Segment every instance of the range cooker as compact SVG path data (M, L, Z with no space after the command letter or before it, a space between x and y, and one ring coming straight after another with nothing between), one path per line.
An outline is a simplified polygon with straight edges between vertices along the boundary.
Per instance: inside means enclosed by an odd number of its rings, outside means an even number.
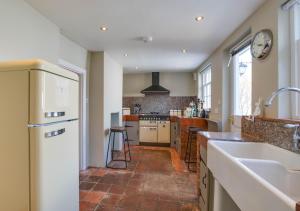
M163 144L170 144L170 116L168 115L156 113L151 113L147 114L141 114L139 117L139 127L140 135L139 140L140 138L140 143L144 143Z

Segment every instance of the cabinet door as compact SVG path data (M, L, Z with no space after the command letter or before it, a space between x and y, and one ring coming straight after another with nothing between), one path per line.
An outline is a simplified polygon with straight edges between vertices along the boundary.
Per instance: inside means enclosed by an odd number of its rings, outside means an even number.
M139 130L140 136L140 142L151 143L157 143L157 127L140 127L140 132Z
M128 139L132 142L129 143L132 145L138 145L139 143L139 125L137 121L129 121L125 122L125 125L129 126L131 126L127 128L128 135Z
M158 143L170 143L170 122L160 122L158 125Z
M206 209L200 209L203 210L207 210L208 204L207 206L208 200L208 189L209 191L208 182L208 169L202 160L200 162L200 190L201 196L200 196L203 200L204 206L205 204Z
M201 160L205 163L203 164L207 165L207 152L206 148L201 145L200 148L200 154Z
M176 122L171 122L171 147L177 148L176 147L176 142L177 130L177 126Z
M202 211L208 211L208 207L206 203L206 201L205 203L203 199L200 195L199 199L199 203L200 209Z

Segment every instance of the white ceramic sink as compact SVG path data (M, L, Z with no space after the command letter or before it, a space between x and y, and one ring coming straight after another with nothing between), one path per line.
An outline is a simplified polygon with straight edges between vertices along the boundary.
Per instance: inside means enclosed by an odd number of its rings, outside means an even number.
M275 161L255 160L247 159L243 159L245 160L241 160L241 163L254 172L263 179L268 182L272 185L277 188L284 193L289 197L296 201L299 201L300 197L300 171L291 171L286 169L282 164Z
M300 170L300 164L299 160L300 156L299 155L267 143L242 142L215 141L214 140L214 145L230 155L237 158L253 159L270 160L277 161L283 165L287 168L293 170Z
M264 211L268 210L277 211L295 211L296 203L300 201L300 170L300 155L266 143L260 143L217 141L209 141L208 146L208 166L215 178L225 189L242 211Z

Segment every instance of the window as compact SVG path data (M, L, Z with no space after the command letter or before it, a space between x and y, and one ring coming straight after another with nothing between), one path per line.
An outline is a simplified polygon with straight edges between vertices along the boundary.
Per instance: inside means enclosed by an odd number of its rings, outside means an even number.
M199 99L204 101L203 107L205 108L203 109L211 109L211 66L209 66L199 73L199 77L198 80L199 86L198 95Z
M291 20L290 27L291 57L291 86L300 88L300 35L300 7L299 3L296 3L291 6L290 11L290 22ZM292 97L292 117L295 119L300 119L300 98L299 94L293 94Z
M240 116L247 115L251 115L252 111L252 58L250 49L250 45L247 46L239 50L233 57L233 93L233 105L234 115Z

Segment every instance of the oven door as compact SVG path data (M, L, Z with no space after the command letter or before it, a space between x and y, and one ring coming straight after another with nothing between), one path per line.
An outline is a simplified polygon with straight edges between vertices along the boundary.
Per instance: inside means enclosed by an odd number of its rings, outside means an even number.
M140 142L149 143L157 143L157 127L147 126L141 126L140 129Z

